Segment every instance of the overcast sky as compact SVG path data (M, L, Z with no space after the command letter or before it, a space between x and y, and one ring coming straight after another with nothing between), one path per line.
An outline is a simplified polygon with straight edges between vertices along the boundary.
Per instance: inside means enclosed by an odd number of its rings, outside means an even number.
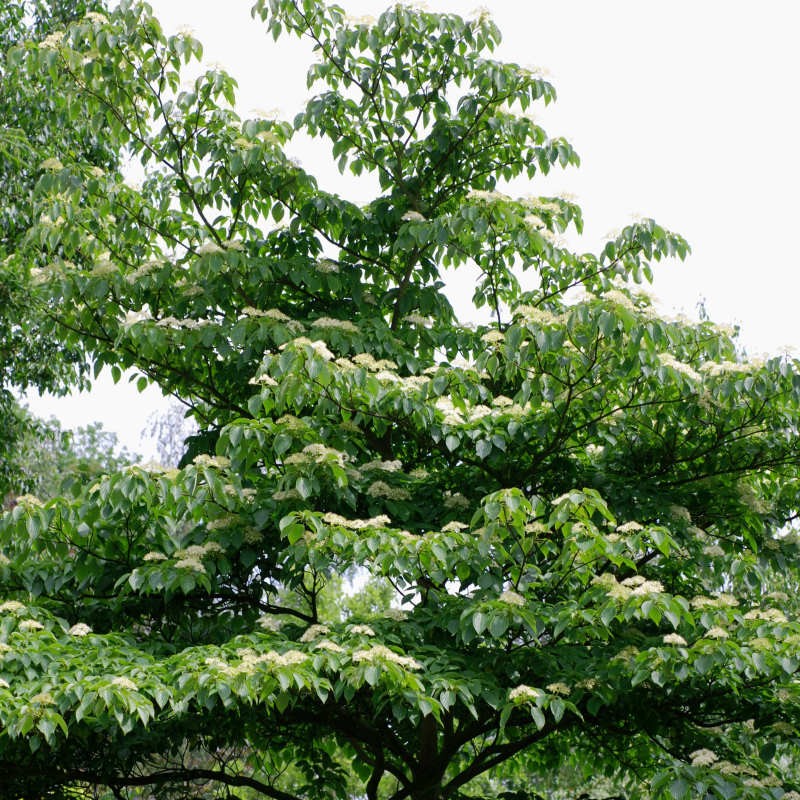
M794 310L800 296L800 264L796 231L800 214L800 116L796 102L800 60L796 37L800 24L800 5L793 0L752 2L733 0L605 0L560 0L556 2L490 0L482 5L490 10L504 36L497 57L546 70L560 97L555 106L534 111L549 134L569 137L583 159L581 168L559 173L524 190L540 193L563 191L576 195L585 212L586 232L580 249L597 249L608 231L626 225L634 214L650 216L689 239L694 252L685 264L662 264L656 273L655 292L667 309L692 313L701 298L715 321L741 324L741 340L750 352L775 351L789 345L800 346L800 315ZM248 0L150 0L167 33L189 24L205 46L204 61L221 63L240 81L240 111L277 108L290 119L308 96L304 73L310 57L308 47L292 39L273 43L260 22L251 20ZM140 396L105 384L91 395L61 401L30 399L34 412L59 415L68 427L100 420L129 446L140 450L139 435L148 414L160 405L157 391ZM357 200L368 200L370 185L342 184L323 152L299 143L294 152L309 171L319 174L324 188L340 189ZM380 14L387 2L363 0L340 3L354 14ZM475 3L431 0L428 8L469 14Z

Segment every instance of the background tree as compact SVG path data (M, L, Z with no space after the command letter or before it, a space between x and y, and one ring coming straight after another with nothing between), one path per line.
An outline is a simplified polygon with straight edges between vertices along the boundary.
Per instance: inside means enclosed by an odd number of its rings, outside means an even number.
M22 502L2 523L3 571L0 772L8 797L153 794L169 796L345 797L433 800L525 792L557 796L559 780L582 790L603 775L608 790L632 797L796 798L797 595L769 583L778 572L795 587L798 439L798 371L790 359L746 360L729 334L710 323L661 319L639 287L660 258L686 255L687 243L648 219L629 226L599 254L573 253L558 237L569 226L581 227L580 208L561 197L507 196L497 186L579 160L567 142L549 137L525 112L554 98L553 86L534 73L488 57L500 35L485 13L470 20L396 6L376 20L356 19L314 0L270 0L254 7L271 33L310 36L321 59L308 73L318 92L293 123L236 117L233 80L215 68L182 89L180 69L201 47L185 32L167 39L145 5L122 2L108 20L91 14L42 47L15 51L14 64L62 83L57 106L65 128L80 114L147 171L141 187L66 154L37 181L34 226L7 263L18 274L33 273L52 333L116 373L131 366L190 406L200 426L192 462L179 469L128 468L64 499ZM325 190L283 151L295 129L327 138L341 169L376 177L381 194L363 207ZM442 291L441 271L469 262L481 270L474 299L493 321L476 327L459 323ZM395 589L390 606L379 594L332 614L325 588L353 569Z
M24 389L30 386L56 391L79 376L85 364L78 354L62 347L58 340L42 335L40 309L31 308L27 273L8 268L7 257L17 249L33 223L33 186L44 171L64 155L104 169L114 167L117 153L113 144L104 142L100 131L87 125L79 112L69 127L62 127L58 107L59 76L44 77L28 71L22 73L9 55L13 48L28 43L57 41L66 25L90 13L98 13L105 5L97 0L43 1L10 0L0 11L0 118L4 130L0 145L4 157L0 162L0 362L0 387L15 385ZM57 215L48 222L57 228L61 221Z
M136 461L137 457L119 444L116 434L103 429L99 422L73 430L64 430L56 419L45 421L30 418L23 421L25 432L19 444L17 468L12 478L16 494L31 493L41 500L48 500L59 495L68 493L77 485L88 486L105 474L118 471Z
M32 305L28 271L11 268L7 259L19 246L33 223L33 187L43 171L43 164L63 153L102 167L109 167L116 163L116 152L105 145L95 130L90 129L79 119L68 128L60 127L56 98L60 90L57 79L42 80L38 74L20 71L9 57L10 50L27 42L52 41L67 24L103 7L100 1L51 0L43 1L9 0L0 6L0 413L4 421L0 437L0 497L23 490L26 453L30 451L31 417L19 405L12 390L33 387L58 393L82 379L88 364L74 348L65 348L58 337L44 336L41 323L45 308Z

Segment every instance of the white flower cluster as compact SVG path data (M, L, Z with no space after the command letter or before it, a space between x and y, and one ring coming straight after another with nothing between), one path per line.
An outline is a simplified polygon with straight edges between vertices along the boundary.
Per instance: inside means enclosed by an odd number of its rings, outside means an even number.
M720 362L706 362L701 365L699 371L713 377L717 377L722 375L731 374L749 373L752 369L751 365L746 363L726 361Z
M306 643L313 641L323 635L329 633L330 629L326 625L318 624L313 624L306 629L300 639L301 642Z
M206 454L200 454L193 459L193 464L199 467L211 467L219 469L224 469L229 467L231 462L227 457L221 456L213 456Z
M682 646L686 646L687 642L684 637L676 633L670 633L663 636L663 642L668 645Z
M46 49L57 49L61 46L64 35L64 31L56 31L45 37L40 44L40 47Z
M271 632L278 632L282 626L283 622L279 617L266 614L262 614L257 620L257 624L264 630Z
M461 410L457 409L450 398L445 396L441 396L435 401L435 406L443 415L443 422L447 425L455 426L464 424L465 418Z
M175 558L202 558L206 556L210 553L216 553L220 554L225 551L220 544L213 541L200 545L191 545L185 548L177 550L174 555Z
M778 623L783 623L787 622L786 616L778 609L753 609L744 614L744 619L749 620L763 620Z
M709 749L700 749L690 753L691 763L692 766L710 766L719 760L717 754L713 751Z
M404 316L402 321L408 324L423 327L428 327L434 322L430 317L426 317L422 315L412 313Z
M632 595L645 595L653 593L663 593L664 589L663 585L657 581L648 581L643 576L635 575L623 580L622 585L632 589Z
M602 299L606 300L629 311L636 312L637 308L629 296L623 292L617 289L612 289L605 292L601 295Z
M543 327L558 325L563 321L562 317L551 312L549 310L529 305L519 305L513 311L515 316L521 317L524 322Z
M509 196L498 191L472 190L467 195L467 200L476 200L482 202L509 201L511 199Z
M496 329L492 329L481 336L481 341L488 344L496 344L505 343L505 335L500 331Z
M359 333L358 327L350 321L327 317L321 317L311 322L311 327L316 328L330 330L336 330L348 333Z
M45 504L38 498L31 494L24 494L16 497L16 505L30 509L31 508L41 507Z
M212 241L207 241L197 248L194 252L198 255L211 255L224 253L224 249L219 245Z
M443 493L443 507L449 510L465 510L469 508L469 502L465 496L458 492L452 492L448 490Z
M128 678L124 676L116 676L111 680L111 684L129 690L133 691L137 691L138 687L133 681Z
M384 528L391 525L391 519L385 515L379 515L375 517L367 519L348 519L335 513L329 512L323 515L323 520L327 525L342 527L351 530L363 530L369 528Z
M278 348L283 350L289 347L296 349L302 347L308 347L312 350L314 354L326 361L332 361L335 355L329 350L325 342L321 340L311 340L306 337L298 337L282 345Z
M81 637L88 635L92 632L91 628L85 623L77 623L69 627L68 634L72 636Z
M522 607L525 606L525 598L516 592L511 590L504 590L497 599L506 604Z
M367 495L374 498L382 498L394 501L403 501L411 499L411 495L405 488L392 486L383 481L374 481L366 490Z
M659 362L664 366L668 367L690 379L698 382L701 378L700 374L689 365L677 359L671 353L659 353L658 358Z
M637 532L643 530L643 526L639 523L635 521L629 521L617 527L616 530L618 533L625 534Z
M178 569L186 569L203 574L206 572L205 567L199 559L195 557L187 557L177 560L174 566Z
M402 462L399 460L373 460L360 465L360 470L365 471L370 471L397 472L402 470Z
M352 660L355 663L365 662L369 663L382 662L388 662L396 664L407 670L417 670L422 669L422 665L414 658L407 656L401 656L383 645L377 644L365 650L359 650L353 653Z
M390 370L397 369L397 364L391 360L385 359L376 359L369 353L357 353L352 358L353 363L370 371L377 372L383 370Z
M20 602L15 600L9 600L0 604L0 613L13 613L15 614L24 610L25 610L26 606Z
M317 650L322 650L333 653L340 653L344 652L344 648L333 642L326 639L318 641L313 648Z
M369 637L375 637L375 632L369 625L363 624L357 624L350 626L349 631L350 635L361 635Z
M696 596L690 601L690 605L694 608L713 608L734 607L739 605L738 601L733 595L722 593L714 597Z
M564 696L568 696L572 691L570 686L562 682L556 682L549 684L545 687L548 692L555 694Z
M158 269L162 268L165 264L161 261L156 259L152 259L143 263L134 270L126 275L125 279L129 284L133 284L137 282L139 278L143 277Z
M339 272L339 264L334 260L326 258L321 258L316 263L316 270L321 273L328 274Z
M509 692L508 698L511 703L520 704L526 702L534 702L544 695L541 690L522 684L520 684Z

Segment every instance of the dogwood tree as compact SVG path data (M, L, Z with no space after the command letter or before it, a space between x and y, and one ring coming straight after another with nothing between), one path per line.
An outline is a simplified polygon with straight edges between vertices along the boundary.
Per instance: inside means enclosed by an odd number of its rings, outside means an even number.
M253 12L271 34L307 36L319 57L307 73L314 95L293 122L237 116L234 80L216 67L182 87L181 68L202 50L188 32L166 37L146 6L124 0L108 18L95 14L12 55L15 66L69 86L55 100L65 128L80 114L147 174L140 186L66 151L46 158L36 192L37 221L7 263L26 279L53 332L117 375L129 368L191 406L199 428L181 468L131 467L45 503L27 496L2 521L0 633L0 780L6 797L355 797L421 800L490 796L557 796L566 776L575 793L603 785L627 797L797 798L797 542L791 527L797 508L799 373L790 358L747 359L725 328L659 316L641 288L658 260L687 254L686 242L648 218L628 226L598 254L573 252L559 236L583 221L573 201L536 193L538 175L579 161L568 142L548 135L526 112L555 98L554 88L538 74L490 57L500 35L486 13L468 19L395 5L377 19L354 19L316 0L259 0ZM378 196L363 206L327 190L286 154L296 130L327 140L340 169L378 181ZM444 271L471 266L479 271L473 302L491 321L472 326L457 319L442 289ZM325 597L326 585L356 574L383 597L343 608ZM517 198L503 189L511 179L528 176L532 194Z

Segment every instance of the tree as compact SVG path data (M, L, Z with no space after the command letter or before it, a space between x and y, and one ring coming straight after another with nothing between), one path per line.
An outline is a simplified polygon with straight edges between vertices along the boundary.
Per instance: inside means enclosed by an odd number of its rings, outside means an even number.
M25 432L21 438L13 482L9 488L16 494L33 494L40 499L47 500L70 491L73 485L91 483L108 473L116 472L135 462L137 458L125 448L120 446L116 434L103 429L102 423L95 423L72 430L63 430L58 420L54 419L44 421L28 416L20 422Z
M106 147L97 130L86 125L78 112L69 128L60 127L56 99L61 86L57 75L44 80L38 75L20 71L9 53L24 42L51 42L57 39L63 26L84 16L87 12L99 13L104 4L96 0L8 0L0 11L0 119L3 129L0 141L0 316L0 390L10 385L24 389L33 386L51 391L61 391L81 378L84 365L79 353L63 348L58 340L43 335L41 317L44 309L32 308L25 274L8 268L7 257L17 249L33 222L32 194L34 185L49 163L54 163L54 153L68 153L76 159L99 169L113 167L117 151ZM57 214L49 223L54 226L60 224Z
M524 112L556 96L540 76L488 56L500 36L487 14L465 19L395 5L377 20L352 19L316 0L260 0L253 9L271 33L309 36L320 58L308 74L318 93L293 122L237 117L231 77L213 68L182 89L180 67L202 51L188 33L166 38L146 6L124 1L107 19L94 15L71 26L59 41L15 53L15 64L59 79L63 126L85 111L111 144L148 171L140 187L64 152L37 183L34 226L8 263L21 276L31 270L52 331L118 374L131 367L189 405L202 431L192 441L193 461L180 469L127 468L63 499L21 502L2 522L3 571L0 771L6 797L359 797L421 800L489 796L559 796L565 786L633 797L790 798L797 797L797 572L798 364L783 355L761 362L743 357L730 333L709 322L661 319L640 287L657 260L687 254L686 241L648 219L629 225L598 254L572 252L558 237L569 225L581 230L581 209L565 198L501 194L505 182L579 162L568 142L550 137ZM283 151L297 129L328 140L341 169L378 180L380 195L363 207L325 190ZM472 262L481 270L473 299L492 319L475 327L458 322L442 290L441 271ZM338 611L323 592L355 568L372 577L369 599ZM395 588L390 607L379 601L385 582Z
M9 0L0 6L0 413L4 422L0 437L0 499L12 490L19 493L24 477L20 472L26 468L24 452L30 443L32 418L19 405L12 390L33 387L62 394L71 385L82 381L86 365L79 352L62 346L59 339L43 335L41 321L46 309L32 305L27 272L9 268L8 256L16 250L32 224L33 188L43 170L42 164L56 151L74 153L76 158L101 166L113 165L116 151L106 149L99 137L78 120L68 128L58 127L53 99L59 90L58 81L43 80L29 72L22 74L8 58L11 49L29 40L46 41L66 24L102 7L100 2L49 0Z

